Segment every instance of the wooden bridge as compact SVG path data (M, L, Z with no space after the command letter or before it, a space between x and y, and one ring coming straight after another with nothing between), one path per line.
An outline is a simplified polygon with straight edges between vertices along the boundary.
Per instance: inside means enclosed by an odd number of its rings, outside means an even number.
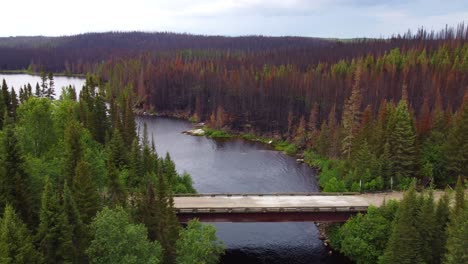
M264 194L207 194L185 195L176 195L174 199L176 211L179 218L182 223L188 222L190 219L197 218L203 222L343 222L353 215L360 213L365 213L370 205L380 206L386 200L395 199L400 200L404 194L400 192L392 192L390 193L360 194L358 193L286 193Z

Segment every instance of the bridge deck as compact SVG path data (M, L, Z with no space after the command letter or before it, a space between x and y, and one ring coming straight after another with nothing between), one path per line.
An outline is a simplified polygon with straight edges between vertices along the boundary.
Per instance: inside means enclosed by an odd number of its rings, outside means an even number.
M240 195L236 196L223 196L217 195L215 196L204 196L182 197L175 197L174 200L176 209L204 209L209 208L213 209L236 208L249 208L253 209L258 208L338 208L361 207L366 207L370 204L367 200L360 196L328 196L316 195L304 196L300 195L282 196L275 196L271 195L263 196L244 196Z

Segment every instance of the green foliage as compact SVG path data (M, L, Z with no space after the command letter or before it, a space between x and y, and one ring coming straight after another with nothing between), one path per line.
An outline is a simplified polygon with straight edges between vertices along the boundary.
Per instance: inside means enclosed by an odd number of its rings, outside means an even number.
M101 199L99 195L98 190L94 182L91 174L90 167L88 163L83 161L79 161L76 167L75 174L73 181L73 194L76 205L81 217L81 219L85 224L89 224L96 213L100 209Z
M418 229L418 220L417 216L418 212L418 203L414 185L405 194L403 199L400 204L389 240L383 256L380 263L423 263L424 257L421 253L422 242L421 235Z
M205 127L204 129L205 133L206 136L208 137L220 139L228 139L233 137L233 135L225 131L221 130L217 130Z
M216 236L216 230L214 226L201 224L198 220L190 220L186 228L181 231L179 240L177 242L177 255L175 264L190 264L195 263L214 264L219 263L220 257L224 252L224 247L221 241L218 240Z
M86 252L89 258L90 263L103 264L144 264L148 263L155 264L162 263L162 251L158 242L150 242L147 237L147 229L142 225L132 224L129 219L129 215L120 206L114 209L110 209L106 207L97 214L91 225L93 237L89 247Z
M416 163L416 148L415 143L416 135L411 116L408 110L407 102L405 100L401 100L396 109L394 116L392 116L389 126L390 132L390 150L393 168L395 176L399 180L416 176L417 172Z
M1 142L0 177L0 204L1 208L9 204L18 209L18 212L23 221L30 225L33 224L34 216L33 206L34 194L31 193L31 180L30 176L25 169L25 164L18 140L14 132L13 125L6 123L6 127L4 129L4 135Z
M42 263L42 257L33 246L31 234L21 219L16 215L12 206L7 205L3 214L3 217L0 221L0 263L11 264L27 264Z
M382 255L387 243L388 237L391 231L391 222L382 215L378 209L370 207L366 215L360 215L346 222L346 223L340 230L343 239L341 243L341 252L342 252L358 263L376 263L380 255Z
M36 98L32 97L20 105L17 111L17 117L18 119L16 129L22 148L25 152L34 156L39 157L45 154L57 141L57 136L52 128L54 127L51 112L52 114L52 105L51 101L45 98Z
M445 259L444 263L448 264L463 263L468 263L468 254L466 250L466 245L468 245L468 206L465 200L465 189L462 180L459 176L456 188L455 199L455 203L454 207L450 216L450 222L448 228L448 236L446 246L446 252Z
M40 222L37 232L36 239L39 250L42 254L46 263L70 263L73 259L72 229L68 222L67 216L63 208L60 203L58 195L55 193L54 188L48 177L46 177L44 185L44 190L42 194L42 203L40 213Z

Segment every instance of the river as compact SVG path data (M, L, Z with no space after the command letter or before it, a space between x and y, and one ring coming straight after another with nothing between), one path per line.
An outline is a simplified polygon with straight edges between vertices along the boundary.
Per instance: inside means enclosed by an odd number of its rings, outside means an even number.
M191 174L194 182L194 186L199 193L261 193L284 192L318 192L317 182L315 171L306 165L297 163L294 158L270 149L267 145L237 139L229 140L215 140L203 137L197 137L185 135L180 132L192 128L191 123L182 120L167 118L140 117L137 122L141 132L143 123L147 124L149 137L153 138L159 155L164 155L169 152L179 172L187 172ZM228 249L221 262L225 264L238 263L246 264L275 263L296 263L300 264L325 263L343 263L340 259L334 256L327 256L326 250L318 238L318 231L314 223L216 223L217 234ZM0 74L0 79L5 78L8 84L16 88L29 82L33 84L39 80L37 76L23 75L10 75ZM84 79L57 76L55 79L56 87L72 84L78 89L83 85Z

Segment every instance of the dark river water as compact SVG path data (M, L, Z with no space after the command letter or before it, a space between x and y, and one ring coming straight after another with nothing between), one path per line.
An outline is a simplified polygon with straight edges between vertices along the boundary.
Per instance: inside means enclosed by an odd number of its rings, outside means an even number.
M284 192L314 192L318 191L315 171L306 165L297 163L294 158L270 149L266 145L237 139L225 141L219 141L206 138L183 135L182 131L193 128L189 122L177 119L165 118L142 117L137 120L142 132L143 122L147 123L149 136L153 138L159 155L164 155L169 152L176 165L178 171L190 173L194 182L194 186L199 193L261 193ZM343 263L341 259L335 256L328 256L322 242L318 239L319 235L316 226L312 223L216 223L217 235L224 243L227 249L226 253L221 262L226 264L237 263L247 264L274 263L296 263L300 264L325 263ZM39 77L21 74L16 75L0 74L0 80L5 78L8 84L16 88L29 82L33 85L39 81ZM55 77L56 90L60 92L60 87L71 84L80 89L85 80L78 78Z

